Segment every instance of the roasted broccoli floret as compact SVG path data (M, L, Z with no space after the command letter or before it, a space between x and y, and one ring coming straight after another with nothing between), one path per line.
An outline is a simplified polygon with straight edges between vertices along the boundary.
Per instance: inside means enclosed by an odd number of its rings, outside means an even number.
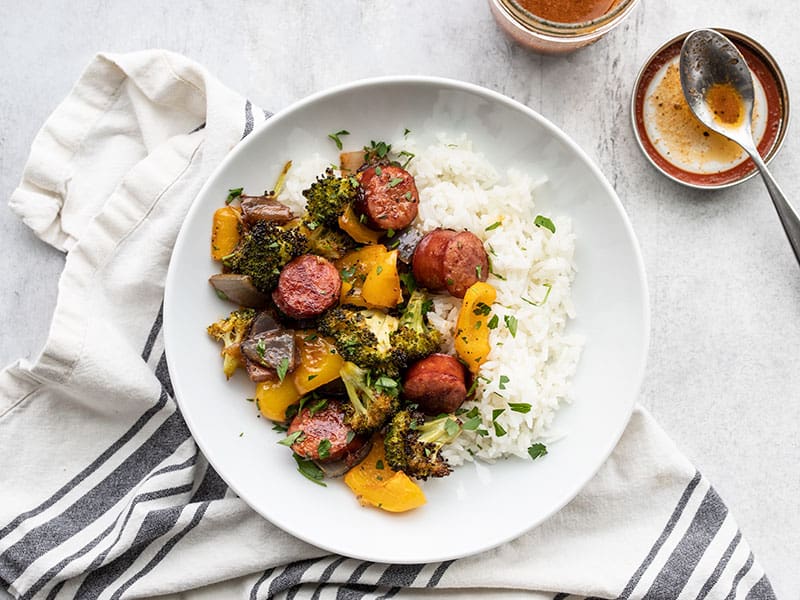
M208 326L207 331L210 336L223 343L223 349L221 353L223 357L223 371L228 379L232 376L235 371L242 363L239 345L249 330L256 313L254 309L244 308L231 312L229 316Z
M415 290L411 295L401 317L398 329L391 334L391 344L403 352L409 362L422 359L438 351L441 341L441 335L439 331L426 324L426 314L431 309L432 303L421 290Z
M306 208L309 220L321 225L336 227L338 223L338 218L344 211L346 207L355 197L359 188L357 180L353 177L339 177L334 174L333 170L329 168L324 175L318 177L316 181L307 189L302 192L307 200Z
M340 306L332 309L321 316L317 324L319 332L334 339L336 347L345 360L352 362L363 368L397 378L400 372L407 364L407 359L403 351L393 346L391 339L392 333L397 330L399 323L397 318L376 310L360 310L350 306Z
M444 415L426 422L422 413L402 410L394 415L387 428L384 441L386 460L392 469L405 472L409 476L423 480L429 477L443 477L449 475L451 468L445 459L439 454L442 447L456 439L463 429L459 421L454 415Z
M280 270L291 260L307 252L308 244L304 235L296 228L285 228L268 221L256 221L243 236L234 252L223 258L223 263L231 272L250 276L255 287L265 293L272 291L277 285Z
M373 377L370 372L351 362L345 362L339 373L346 389L350 402L346 409L349 426L357 433L362 433L374 431L382 427L399 408L399 387L396 381L386 376L379 376Z
M348 252L356 246L355 242L348 234L337 227L333 226L320 225L306 217L299 227L307 239L309 252L322 256L331 260L335 260L341 258Z

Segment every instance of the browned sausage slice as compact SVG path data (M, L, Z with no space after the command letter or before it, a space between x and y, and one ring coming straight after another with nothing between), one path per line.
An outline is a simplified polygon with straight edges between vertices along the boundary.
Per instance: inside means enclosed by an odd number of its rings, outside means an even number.
M375 166L364 170L360 182L360 192L354 203L355 211L365 217L367 225L376 229L398 231L408 226L416 218L418 211L419 195L413 176L404 169L396 166Z
M431 355L412 365L406 373L403 384L403 396L406 401L418 404L420 410L429 415L436 415L444 413L452 413L463 403L467 396L467 391L465 371L463 365L454 357L444 354L436 353Z
M341 402L329 400L325 406L312 414L311 408L303 408L292 421L287 432L288 437L298 431L302 432L291 446L292 450L302 457L321 462L331 462L336 461L356 452L364 444L365 440L363 436L356 436L352 430L345 422L346 415Z
M447 229L435 229L424 236L417 246L412 259L412 269L415 280L421 286L433 291L445 290L446 286L444 271L444 253L451 239L456 236L457 232Z
M281 271L277 288L273 293L273 299L277 307L290 318L299 319L309 319L319 315L336 304L339 300L341 288L341 277L336 267L326 259L315 255L303 255L289 262Z
M466 231L457 234L449 242L443 254L443 272L446 287L450 294L459 298L463 298L468 288L478 281L486 281L489 269L488 257L481 240L471 232Z

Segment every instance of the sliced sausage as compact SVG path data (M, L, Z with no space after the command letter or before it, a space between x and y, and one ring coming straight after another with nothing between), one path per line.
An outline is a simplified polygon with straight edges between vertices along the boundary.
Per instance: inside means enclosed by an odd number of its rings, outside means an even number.
M458 298L463 298L468 288L478 281L486 281L489 269L488 256L480 239L471 232L466 231L457 234L449 242L443 254L443 273L446 287L449 293Z
M371 167L363 171L360 183L360 190L353 207L357 213L364 216L368 226L377 229L398 231L405 228L416 218L418 211L419 195L412 175L400 167L388 165Z
M444 254L448 244L458 233L449 229L435 229L424 236L415 249L412 260L412 269L414 277L419 285L433 291L445 290L446 286L443 266L444 262Z
M252 196L240 195L240 201L244 220L248 223L252 223L259 220L275 222L280 224L288 222L294 218L294 214L290 208L276 199L272 196L265 195L259 196Z
M303 457L320 462L330 462L337 461L357 452L365 442L365 437L355 435L351 428L346 424L346 414L342 403L330 399L325 406L312 414L311 408L307 407L300 411L292 421L286 435L291 435L299 431L303 432L291 446L294 452Z
M463 403L467 396L466 374L463 365L453 356L437 353L429 356L413 364L406 373L403 384L403 396L406 401L417 404L420 410L429 415L438 415L444 413L452 413Z
M309 319L319 315L336 304L339 300L341 289L341 279L338 269L326 259L315 255L303 255L289 262L283 269L279 277L278 285L272 296L275 303L280 310L289 317L295 319Z

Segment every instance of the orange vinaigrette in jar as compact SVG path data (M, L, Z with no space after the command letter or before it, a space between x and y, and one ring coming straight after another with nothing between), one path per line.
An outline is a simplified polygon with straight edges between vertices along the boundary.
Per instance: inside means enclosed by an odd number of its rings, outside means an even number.
M549 21L564 23L580 23L594 20L606 14L616 4L618 0L516 0L523 8L533 14Z
M558 54L571 52L597 41L604 35L619 25L634 8L639 0L488 0L493 15L504 32L517 42L534 51L547 54Z

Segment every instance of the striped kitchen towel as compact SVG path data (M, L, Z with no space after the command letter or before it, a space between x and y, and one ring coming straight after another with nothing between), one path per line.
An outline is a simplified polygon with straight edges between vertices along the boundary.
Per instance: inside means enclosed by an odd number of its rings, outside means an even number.
M210 77L203 68L180 56L160 50L97 57L37 135L20 185L11 198L11 207L40 238L67 253L51 330L43 352L33 364L22 360L0 373L0 583L13 597L26 599L213 598L370 598L409 597L562 599L576 597L636 599L774 598L773 590L721 499L641 407L636 409L621 442L603 468L575 500L541 526L514 541L477 556L432 564L388 565L334 556L296 539L259 517L228 488L197 448L175 404L163 350L161 307L164 281L172 246L186 211L211 171L238 141L269 116Z

